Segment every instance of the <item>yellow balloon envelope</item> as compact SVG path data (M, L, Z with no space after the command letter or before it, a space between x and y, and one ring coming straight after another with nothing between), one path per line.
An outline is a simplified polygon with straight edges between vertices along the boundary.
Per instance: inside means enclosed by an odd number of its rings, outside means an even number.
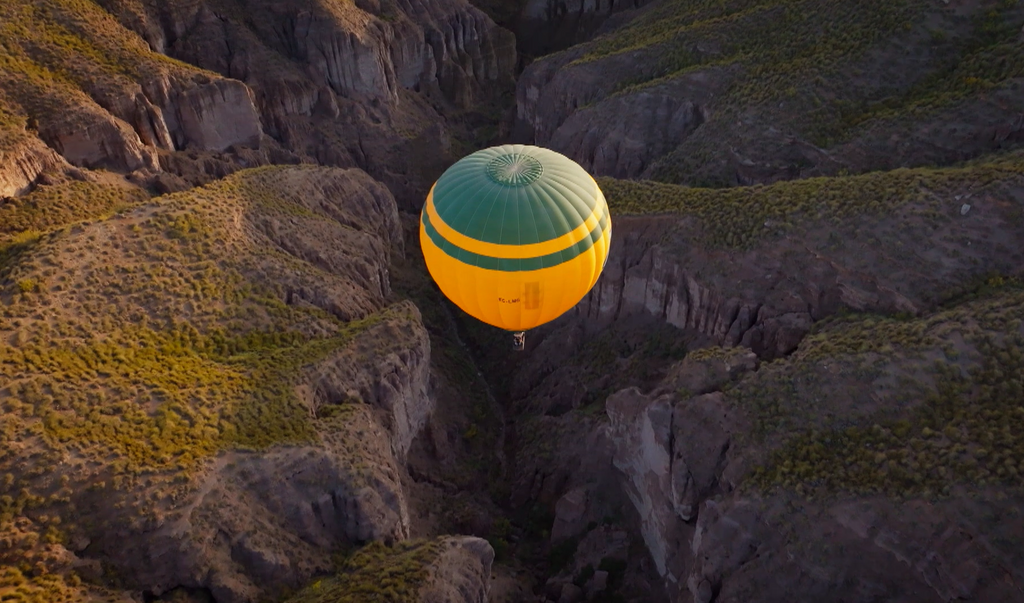
M611 221L606 200L594 179L574 161L549 149L525 145L504 145L473 152L449 168L432 187L420 216L420 242L428 270L444 295L469 314L486 323L512 332L521 332L553 320L577 304L596 283L607 260L611 234Z

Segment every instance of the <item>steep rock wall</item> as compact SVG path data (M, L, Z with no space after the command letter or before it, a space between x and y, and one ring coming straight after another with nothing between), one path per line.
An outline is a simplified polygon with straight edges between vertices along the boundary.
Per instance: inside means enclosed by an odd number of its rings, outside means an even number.
M954 195L945 202L948 213L959 217L934 226L920 220L868 214L835 227L809 227L797 242L794 237L758 245L748 250L707 249L692 242L697 233L690 218L617 217L609 259L600 280L573 311L591 332L632 315L648 314L682 329L694 330L725 346L743 345L752 348L760 357L771 358L792 352L814 322L843 309L866 312L915 314L935 306L945 292L990 270L1019 273L1021 224L1015 220L1006 195L1022 195L1017 184L1002 190L980 191L971 197L973 218L958 215L962 203ZM932 241L933 248L926 253L894 254L864 242L833 249L830 240L854 241L865 228L880 240L895 241Z
M21 195L28 192L41 174L47 171L60 169L68 166L60 155L37 139L26 136L19 138L12 147L0 147L0 197Z
M603 24L613 15L636 9L649 4L651 0L526 0L519 16L517 29L520 37L519 46L528 54L538 56L564 49L584 41L600 29Z

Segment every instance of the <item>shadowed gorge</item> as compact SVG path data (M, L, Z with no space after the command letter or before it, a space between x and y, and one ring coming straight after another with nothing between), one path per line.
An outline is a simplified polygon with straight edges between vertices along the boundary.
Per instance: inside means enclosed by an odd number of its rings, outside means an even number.
M0 601L7 603L434 603L766 603L779 601L1024 602L1024 7L1020 1L536 0L10 0L0 4ZM510 335L464 313L443 294L422 255L419 218L432 185L455 162L478 149L528 143L563 153L595 177L615 226L600 279L573 309L527 333L525 351L510 350ZM499 224L450 219L507 243ZM501 177L535 178L527 168Z

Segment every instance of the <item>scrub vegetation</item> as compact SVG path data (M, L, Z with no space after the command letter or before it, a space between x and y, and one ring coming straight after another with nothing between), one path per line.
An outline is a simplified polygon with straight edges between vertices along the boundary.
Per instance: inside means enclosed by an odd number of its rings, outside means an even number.
M335 576L316 581L294 597L288 599L286 603L415 603L420 601L419 590L430 578L429 567L448 545L444 538L433 540L412 540L400 542L391 547L376 541L365 546L343 562L341 568Z
M799 233L806 224L840 225L859 215L890 216L904 206L913 205L916 212L931 224L950 220L948 197L962 191L982 189L1019 181L1024 175L1024 153L1015 152L956 167L940 168L908 168L850 176L810 178L762 185L724 189L696 188L645 180L640 181L599 178L598 182L607 199L612 213L620 215L683 214L700 220L703 244L713 247L748 248L760 243L767 237Z
M730 398L757 417L755 434L765 442L785 442L770 453L765 466L754 472L753 483L763 488L784 487L806 495L835 492L880 493L898 497L948 495L957 484L1024 486L1024 409L1021 405L1024 375L1024 283L996 276L972 299L922 318L851 317L835 320L807 338L792 357L769 364L730 391ZM824 397L839 384L846 393Z
M82 533L74 502L86 490L102 491L113 500L141 487L158 497L138 512L150 513L162 496L175 496L204 461L221 449L260 449L279 442L312 442L318 437L314 418L295 390L304 369L347 345L355 336L402 309L398 307L343 319L316 306L286 304L285 283L307 286L339 279L288 254L247 227L250 217L288 217L315 213L296 204L288 189L289 173L313 168L261 168L239 173L208 187L167 196L96 222L79 222L12 244L19 247L0 268L0 394L0 520L1 594L33 601L59 601L61 580L48 574L47 543L62 542L68 532Z
M850 2L801 0L797 1L670 0L656 3L631 22L574 50L568 67L628 56L636 68L615 78L614 94L631 94L665 85L683 76L704 72L727 85L716 98L711 118L719 134L755 114L770 114L771 122L822 148L832 148L875 126L896 132L904 125L960 104L998 94L1010 97L1017 94L1024 71L1024 49L1018 36L1024 21L1024 5L1018 0L986 0L968 9L920 0ZM659 160L653 178L667 182L685 182L717 187L730 185L728 178L708 166L718 164L721 147L699 133ZM738 149L750 141L733 140Z

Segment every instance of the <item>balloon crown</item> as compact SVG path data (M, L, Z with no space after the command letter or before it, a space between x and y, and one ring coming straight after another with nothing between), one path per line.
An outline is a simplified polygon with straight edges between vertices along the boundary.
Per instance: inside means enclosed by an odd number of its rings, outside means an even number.
M535 181L541 176L544 170L542 164L535 158L526 154L513 152L497 156L488 163L485 168L487 176L494 182L509 186L523 186Z

